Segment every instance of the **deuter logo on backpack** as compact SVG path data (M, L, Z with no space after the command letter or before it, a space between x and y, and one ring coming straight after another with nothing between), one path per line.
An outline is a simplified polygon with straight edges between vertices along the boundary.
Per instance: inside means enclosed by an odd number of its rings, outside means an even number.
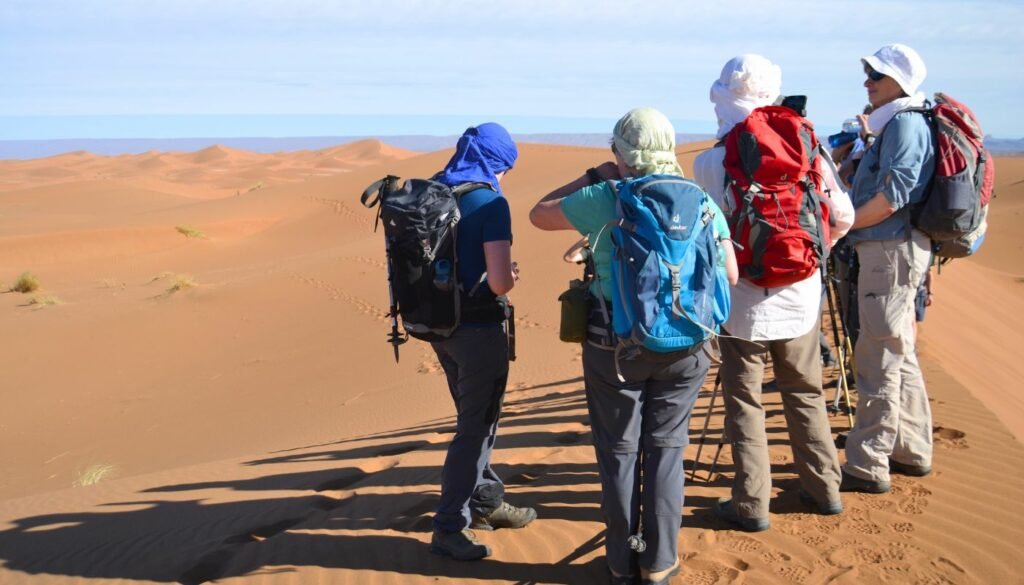
M754 110L744 121L734 127L724 139L726 180L733 196L730 227L737 246L736 257L741 277L758 286L772 288L793 284L808 278L819 270L828 254L829 240L829 208L823 197L820 155L821 151L811 123L788 106L765 106Z
M933 249L937 257L948 259L969 256L977 250L983 241L987 227L988 205L993 195L995 173L994 162L983 144L984 135L976 116L967 106L942 93L935 93L934 107L914 110L925 114L930 121L935 140L935 173L923 200L911 210L911 222L933 240ZM885 139L883 132L879 140Z
M672 175L652 175L611 184L616 191L618 220L611 227L612 249L612 322L619 349L638 347L660 353L690 350L718 332L719 326L726 320L730 307L729 286L723 271L718 268L718 254L708 196L695 182Z

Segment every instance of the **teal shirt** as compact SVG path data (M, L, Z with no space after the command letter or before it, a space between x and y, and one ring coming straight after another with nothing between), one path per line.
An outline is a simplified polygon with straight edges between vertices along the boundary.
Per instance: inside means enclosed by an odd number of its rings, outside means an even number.
M608 224L617 219L616 206L616 196L607 182L583 188L563 198L560 203L563 213L576 230L583 235L587 236L590 242L598 281L595 285L607 300L612 299L611 287L601 283L611 283L611 263L612 259L611 228ZM718 206L708 196L707 204L713 216L712 224L716 241L719 241L719 265L724 271L724 258L721 252L721 241L730 239L730 232L724 215Z

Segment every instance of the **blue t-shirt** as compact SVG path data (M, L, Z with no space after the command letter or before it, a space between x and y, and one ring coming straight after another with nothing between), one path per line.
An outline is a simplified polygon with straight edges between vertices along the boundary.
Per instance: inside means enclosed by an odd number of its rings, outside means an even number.
M476 286L486 269L486 263L483 246L485 242L512 240L510 209L507 200L500 194L488 188L479 188L464 194L459 201L460 219L457 230L457 246L459 280L466 295ZM478 291L478 295L491 294L485 281Z
M885 126L883 132L871 147L865 152L854 178L851 198L855 208L860 208L881 191L897 212L876 225L851 231L848 237L853 242L876 240L901 240L906 239L907 211L901 211L907 205L920 202L935 170L934 142L930 125L923 114L912 112L903 112L895 115Z

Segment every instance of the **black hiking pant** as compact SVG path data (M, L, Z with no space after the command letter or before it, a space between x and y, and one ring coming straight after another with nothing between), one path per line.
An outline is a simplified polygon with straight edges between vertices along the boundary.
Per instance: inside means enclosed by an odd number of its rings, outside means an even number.
M507 338L503 324L477 326L461 326L450 338L431 344L444 371L457 413L457 431L448 449L441 477L441 499L433 521L434 528L452 533L470 525L472 515L487 516L503 502L504 485L490 465L509 369Z

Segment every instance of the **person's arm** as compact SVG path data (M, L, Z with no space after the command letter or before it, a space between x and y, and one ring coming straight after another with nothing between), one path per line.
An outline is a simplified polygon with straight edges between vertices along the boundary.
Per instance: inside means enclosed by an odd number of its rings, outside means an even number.
M720 251L723 255L727 279L731 286L735 286L738 282L738 267L736 259L735 252L732 242L727 239L719 242Z
M517 269L511 258L511 244L512 240L511 217L508 201L503 197L498 197L483 207L477 212L484 214L483 221L482 241L487 277L487 285L495 295L505 295L513 288L517 279Z
M824 199L829 208L831 225L830 234L830 247L835 245L851 228L855 218L855 214L852 202L840 183L839 172L833 163L823 156L822 160L826 162L824 171L822 174L824 191L825 189Z
M511 242L507 240L484 242L483 246L487 272L487 285L495 295L504 295L511 291L517 279L511 258Z
M875 195L866 203L857 209L853 230L873 226L885 220L901 208L910 203L910 193L920 183L924 159L932 140L931 133L927 122L921 115L914 113L904 113L896 116L886 125L884 138L878 138L881 142L878 158L880 184L875 186Z
M561 206L561 199L594 183L588 175L584 175L558 188L544 196L530 211L529 218L532 224L539 229L547 231L564 230L572 230L576 229L566 216ZM617 179L619 175L617 167L614 162L606 162L594 168L603 180Z
M867 203L856 209L855 219L850 229L859 229L873 226L883 221L895 213L898 208L894 207L884 192L878 192Z

